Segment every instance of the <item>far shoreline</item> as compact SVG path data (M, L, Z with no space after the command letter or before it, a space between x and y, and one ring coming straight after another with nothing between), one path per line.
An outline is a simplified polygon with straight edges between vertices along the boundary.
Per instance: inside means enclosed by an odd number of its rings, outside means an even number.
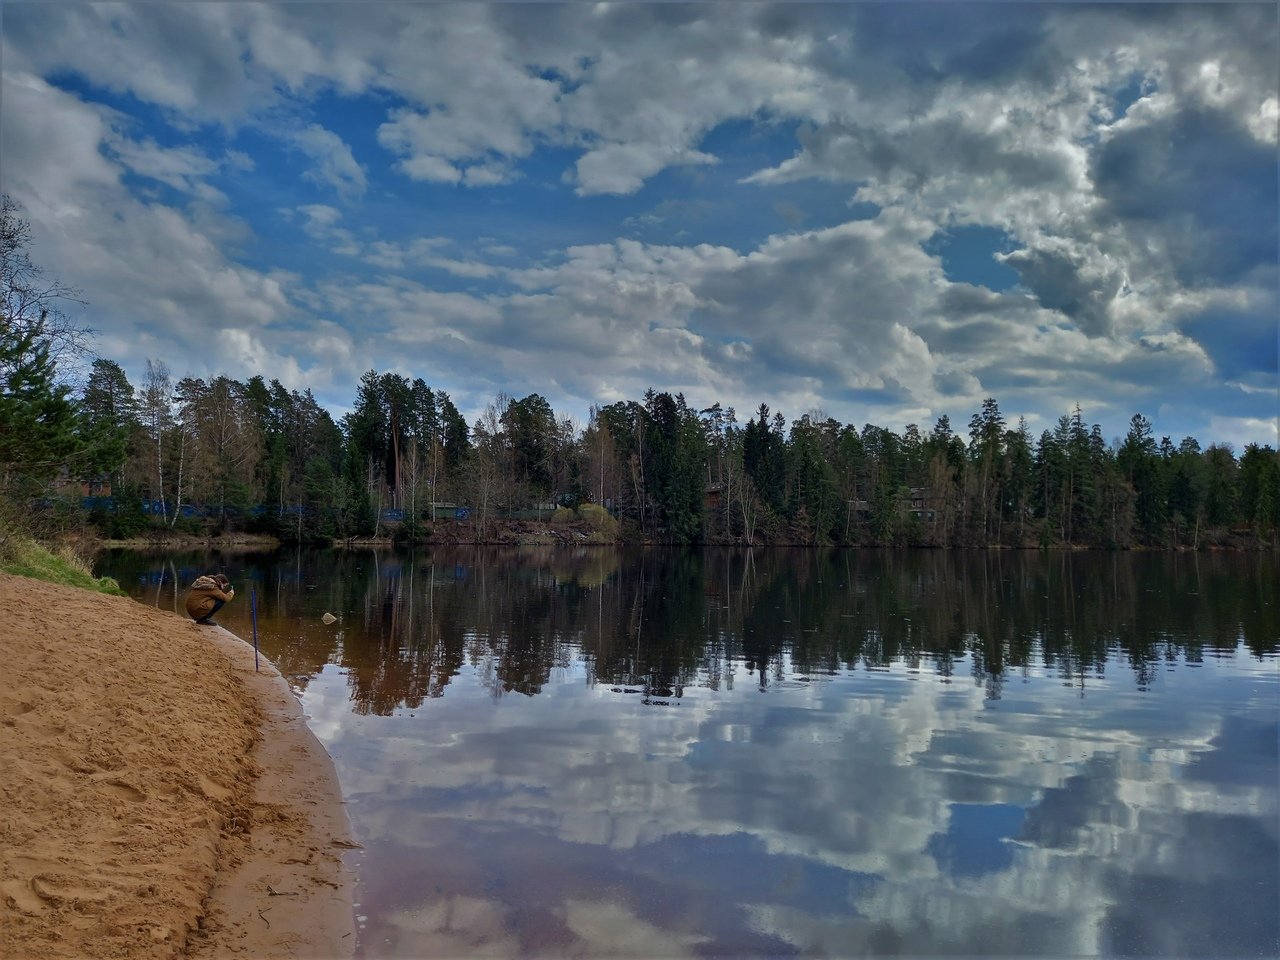
M287 548L405 550L468 546L475 547L624 548L721 549L757 550L761 549L948 552L953 553L1006 552L1011 553L1200 554L1280 552L1280 543L1247 542L1243 536L1196 546L1181 544L1164 546L1141 544L1122 546L1058 543L1043 545L1035 544L913 545L823 544L781 541L764 543L706 542L683 544L661 541L620 539L609 542L562 535L549 527L544 531L511 530L502 535L481 539L452 535L409 541L386 536L306 541L283 541L269 535L237 534L203 537L182 533L149 538L107 539L89 535L80 541L84 551L94 554L116 549L159 553L214 552L229 554L268 553Z

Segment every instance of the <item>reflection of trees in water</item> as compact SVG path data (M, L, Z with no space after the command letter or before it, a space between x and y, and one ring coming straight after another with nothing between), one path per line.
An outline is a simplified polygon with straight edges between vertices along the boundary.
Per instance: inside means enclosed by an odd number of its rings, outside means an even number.
M567 668L580 639L586 599L598 593L617 567L616 555L605 551L533 551L486 547L469 547L408 555L384 554L375 562L368 562L346 581L364 593L348 599L346 608L363 611L359 631L346 630L342 651L358 713L388 713L400 707L419 707L425 698L441 696L452 678L469 664L493 695L539 693L556 667Z
M901 665L950 678L966 674L997 699L1007 676L1041 665L1082 691L1117 663L1125 663L1142 689L1155 682L1165 663L1234 655L1241 640L1253 655L1274 654L1280 646L1274 556L984 551L565 549L458 547L416 553L303 551L248 558L239 578L258 583L262 629L273 637L270 653L288 675L311 674L340 654L358 712L384 714L441 695L456 674L470 664L494 696L538 693L556 670L581 659L590 683L606 684L662 704L692 685L720 689L744 681L763 689L782 679ZM319 628L318 617L326 609L342 615L338 629Z
M1253 569L1239 558L977 551L647 550L524 551L477 549L432 553L436 580L426 578L421 556L417 582L401 573L380 586L381 635L395 640L367 650L368 668L353 673L357 701L377 712L439 694L466 659L476 664L492 693L538 693L556 670L581 657L588 680L662 704L691 686L730 687L744 675L761 690L789 675L812 676L900 664L950 677L966 674L997 699L1006 677L1041 665L1083 691L1113 663L1125 662L1142 688L1150 684L1167 661L1233 653L1241 636L1255 655L1277 650L1277 640L1266 571ZM433 600L424 600L424 583L435 583ZM358 655L348 642L347 662L354 665Z

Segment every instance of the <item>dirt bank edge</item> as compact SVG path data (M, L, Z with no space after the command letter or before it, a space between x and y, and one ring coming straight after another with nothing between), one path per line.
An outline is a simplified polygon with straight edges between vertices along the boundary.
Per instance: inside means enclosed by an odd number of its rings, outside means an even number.
M202 919L202 929L188 942L187 957L198 958L237 956L260 958L351 958L355 944L355 872L344 863L343 853L356 847L333 761L307 724L301 705L283 676L269 660L259 654L257 671L253 646L223 628L207 628L211 640L228 659L232 670L262 711L261 737L252 754L262 772L255 785L250 826L239 842L240 847L222 858Z

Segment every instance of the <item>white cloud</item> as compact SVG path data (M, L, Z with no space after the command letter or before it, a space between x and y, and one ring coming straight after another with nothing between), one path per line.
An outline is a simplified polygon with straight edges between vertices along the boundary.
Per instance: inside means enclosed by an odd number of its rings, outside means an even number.
M366 172L355 159L349 146L335 133L313 123L305 127L282 134L285 139L310 159L314 165L303 173L304 178L332 188L346 198L362 196L367 188Z
M86 289L97 311L144 326L143 338L176 335L194 356L200 326L219 317L279 356L278 324L344 318L370 364L437 362L421 342L447 347L450 373L485 388L526 384L577 408L656 385L752 408L763 394L791 415L819 404L843 417L894 418L962 409L998 386L1006 407L1042 417L1076 385L1101 407L1126 403L1183 375L1204 387L1221 359L1192 325L1214 309L1264 315L1275 301L1275 266L1263 267L1236 210L1208 235L1196 183L1226 169L1169 147L1209 135L1234 150L1276 143L1275 10L1263 7L1041 7L942 12L931 30L884 7L795 5L530 7L523 5L19 5L5 8L5 179L28 205L54 271ZM875 219L773 237L703 245L695 223L688 244L630 244L592 223L589 244L575 247L572 229L528 214L520 247L544 251L539 265L494 249L483 203L516 193L484 188L528 180L530 197L568 178L580 207L662 186L659 173L683 165L716 182L738 175L773 210L781 192L806 179L846 184L851 195L884 208ZM256 183L273 177L272 160L225 147L248 128L306 156L302 180L369 209L280 199L298 206L299 241L350 259L351 281L399 318L387 324L313 273L281 278L254 238L234 174L253 169ZM919 245L938 230L968 224L998 227L1011 239L1022 288L999 295L948 282ZM170 136L48 84L59 72L160 109ZM394 209L440 184L468 186L444 206L475 201L476 230L452 208L425 214L432 236L415 236ZM379 145L363 164L322 106L337 100ZM765 146L726 156L706 135L727 122L763 134ZM698 198L669 195L644 206L677 220ZM617 218L623 229L669 225L630 206ZM793 156L778 157L778 138L797 130Z
M203 183L202 179L217 172L220 165L199 151L189 147L163 148L151 140L137 141L118 136L109 140L109 148L116 158L134 174L156 180L184 193L199 194L208 199L216 198L224 199L222 194Z
M1280 98L1274 97L1269 97L1260 106L1255 114L1248 121L1248 127L1253 135L1261 141L1275 144L1280 134Z
M419 264L429 259L437 257L439 248L450 245L450 240L440 237L421 237L405 243L394 243L386 241L374 241L365 255L365 260L372 265L389 270L401 270L407 266Z
M643 143L620 143L592 149L577 162L576 173L579 194L586 195L601 193L627 194L637 191L649 177L670 166L696 164L713 164L718 160L710 154L686 148L675 148Z
M352 232L339 224L342 219L342 212L335 208L324 204L308 204L299 207L297 212L301 213L307 218L302 224L302 231L311 239L324 246L331 252L341 256L355 257L361 255L363 248ZM293 210L280 210L281 215L287 220L293 219Z
M236 4L167 4L145 5L109 4L41 4L19 11L9 7L5 16L6 50L20 51L25 68L45 74L56 71L73 71L117 93L127 92L178 115L225 121L243 116L248 109L275 98L270 79L254 71L241 33L246 22L258 14L257 8Z
M6 189L22 198L32 216L46 215L54 219L88 217L93 207L79 204L86 193L119 187L121 170L100 153L99 145L114 136L109 123L110 112L88 106L32 75L5 70L2 76L4 109L1 115L4 151L3 181ZM49 163L49 157L58 157L58 163Z
M411 179L432 182L457 183L462 181L463 172L446 160L435 156L425 155L414 155L399 161L396 167ZM385 137L380 130L379 141L385 146L389 145L394 149L401 143L390 134Z
M1240 455L1249 443L1260 443L1269 445L1274 449L1280 449L1280 403L1276 403L1276 416L1269 418L1245 417L1232 417L1216 415L1209 416L1209 429L1213 442L1223 442L1231 444L1236 454Z
M287 278L247 267L226 258L219 245L244 231L236 223L207 206L193 206L190 213L137 199L125 188L121 175L125 167L201 196L198 179L218 165L190 150L164 150L151 143L124 140L102 112L35 78L4 71L3 189L20 199L33 228L33 258L70 285L86 292L88 324L119 343L127 330L128 359L136 369L145 356L166 357L176 372L251 374L262 368L246 365L271 356L261 342L273 325L296 312L286 293ZM288 372L292 361L272 356L269 366ZM223 330L239 331L225 338L217 336ZM50 150L59 160L49 163Z

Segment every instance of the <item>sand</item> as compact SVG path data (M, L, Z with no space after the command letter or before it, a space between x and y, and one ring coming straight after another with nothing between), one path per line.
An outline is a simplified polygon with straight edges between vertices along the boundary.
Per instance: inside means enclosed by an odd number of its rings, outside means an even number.
M0 958L350 957L354 949L353 879L341 856L354 845L331 761L308 727L288 684L265 659L255 674L253 648L222 629L205 626L131 601L0 573Z

